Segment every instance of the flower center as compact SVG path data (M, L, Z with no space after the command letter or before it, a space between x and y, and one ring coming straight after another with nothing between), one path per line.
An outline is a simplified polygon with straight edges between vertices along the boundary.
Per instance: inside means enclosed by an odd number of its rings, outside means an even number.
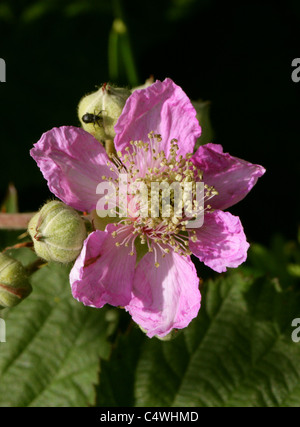
M127 214L125 218L119 221L118 225L123 225L113 233L113 237L130 229L132 233L122 242L116 242L117 247L123 243L128 246L130 239L139 238L139 244L145 245L150 252L161 250L164 257L171 249L183 256L191 255L189 248L189 238L196 242L196 231L189 228L189 235L187 231L187 223L207 211L211 210L211 206L207 204L208 200L218 193L214 188L206 185L202 182L203 174L201 170L197 169L191 160L192 154L188 153L184 157L178 154L179 149L176 138L171 140L169 154L161 148L161 135L150 132L148 136L148 142L138 141L131 141L124 155L120 152L117 153L118 157L110 156L119 170L119 177L115 180L117 197L120 199L121 180L126 174L127 186L126 201L128 205ZM202 186L202 198L199 202L197 195L196 187L200 182Z

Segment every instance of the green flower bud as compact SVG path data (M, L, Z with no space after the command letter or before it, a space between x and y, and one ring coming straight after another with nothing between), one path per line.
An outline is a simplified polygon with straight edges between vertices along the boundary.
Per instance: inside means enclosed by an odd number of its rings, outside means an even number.
M98 140L102 142L108 140L113 140L115 136L114 126L122 112L124 106L127 99L132 93L129 89L113 87L105 83L100 89L82 98L78 106L78 116L84 130L90 133Z
M80 252L84 241L87 235L85 224L83 220L77 212L72 208L59 201L51 201L44 205L40 211L30 220L28 227L28 231L33 241L36 254L41 258L47 261L52 261L64 263L69 263L76 259Z
M31 293L32 289L28 279L28 274L25 268L20 262L6 255L7 254L0 253L0 309L14 306L21 302L25 298Z

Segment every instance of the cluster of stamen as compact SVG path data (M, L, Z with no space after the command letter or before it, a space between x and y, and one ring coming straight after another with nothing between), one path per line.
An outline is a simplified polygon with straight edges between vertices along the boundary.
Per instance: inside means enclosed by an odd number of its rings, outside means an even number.
M161 136L152 132L148 136L148 142L138 141L131 141L130 146L125 149L125 155L118 151L117 156L111 155L111 161L109 165L112 171L117 168L120 176L126 172L128 179L128 189L135 188L134 196L139 196L138 214L132 213L126 216L117 223L118 229L112 233L113 237L119 237L116 246L131 246L130 256L134 254L134 247L136 236L142 245L147 245L149 252L154 252L156 268L160 265L157 260L157 251L161 251L164 258L171 250L183 256L190 256L189 239L197 241L196 231L189 228L189 235L186 227L189 221L205 211L211 211L211 206L206 202L217 194L215 189L204 184L204 195L203 204L199 204L197 197L187 197L184 191L180 210L175 202L175 192L169 189L173 183L179 183L182 190L187 183L194 187L197 182L202 182L203 174L191 161L192 154L178 155L179 147L176 139L172 139L168 154L160 148ZM119 195L120 177L114 178L101 177L114 184L118 198ZM151 210L154 205L158 207L155 216ZM164 185L165 185L168 197L164 197ZM128 198L132 197L132 191L127 191ZM124 232L124 240L119 239ZM185 207L183 214L182 209L183 203ZM157 184L153 190L153 182ZM145 212L142 216L140 212ZM164 212L168 212L167 217Z

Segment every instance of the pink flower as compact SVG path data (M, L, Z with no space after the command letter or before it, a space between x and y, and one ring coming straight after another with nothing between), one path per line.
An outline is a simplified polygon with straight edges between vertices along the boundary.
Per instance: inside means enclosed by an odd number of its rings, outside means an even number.
M192 156L194 145L201 132L193 106L184 92L168 78L162 82L157 81L146 89L135 91L129 98L115 127L115 144L120 160L109 158L101 144L80 128L70 127L55 128L45 133L31 151L31 155L36 161L48 183L50 190L65 203L78 210L91 212L95 210L100 196L96 192L98 184L104 180L111 183L118 193L121 173L127 172L130 184L142 183L148 188L152 181L202 181L206 184L204 225L196 229L186 228L186 217L177 218L171 202L172 217L166 218L160 214L155 218L141 216L132 208L126 218L117 218L117 222L108 224L104 231L98 229L89 234L70 274L70 279L73 296L87 306L101 307L107 304L125 307L135 321L146 331L148 336L165 336L174 328L178 329L186 327L199 311L201 298L198 286L199 282L190 254L194 254L205 264L218 272L225 272L227 267L236 267L245 261L249 247L239 218L223 210L242 200L266 170L262 166L252 164L224 153L221 146L213 144L202 145Z

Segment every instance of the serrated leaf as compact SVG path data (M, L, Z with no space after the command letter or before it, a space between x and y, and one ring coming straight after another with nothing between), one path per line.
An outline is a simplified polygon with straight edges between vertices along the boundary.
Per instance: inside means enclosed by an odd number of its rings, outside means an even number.
M99 357L108 358L110 347L106 338L106 330L105 309L99 310L84 306L72 298L68 277L69 269L63 266L53 264L43 268L34 274L32 278L33 291L30 297L13 309L6 311L5 315L6 327L6 343L0 343L0 406L18 407L31 406L65 406L69 407L80 406L87 406L93 404L95 399L95 386L98 381L99 369Z
M278 282L266 279L250 279L236 272L207 283L199 316L178 338L170 342L161 342L155 339L147 340L137 367L135 388L136 406L182 406L186 407L221 406L300 406L300 344L294 343L291 338L291 322L293 318L300 317L300 296L294 289L282 290Z
M104 407L130 407L134 406L135 399L134 394L134 379L136 367L139 359L140 349L145 339L145 335L136 327L134 327L129 334L119 336L114 345L114 348L110 358L108 361L103 361L101 365L100 382L97 392L97 406Z

